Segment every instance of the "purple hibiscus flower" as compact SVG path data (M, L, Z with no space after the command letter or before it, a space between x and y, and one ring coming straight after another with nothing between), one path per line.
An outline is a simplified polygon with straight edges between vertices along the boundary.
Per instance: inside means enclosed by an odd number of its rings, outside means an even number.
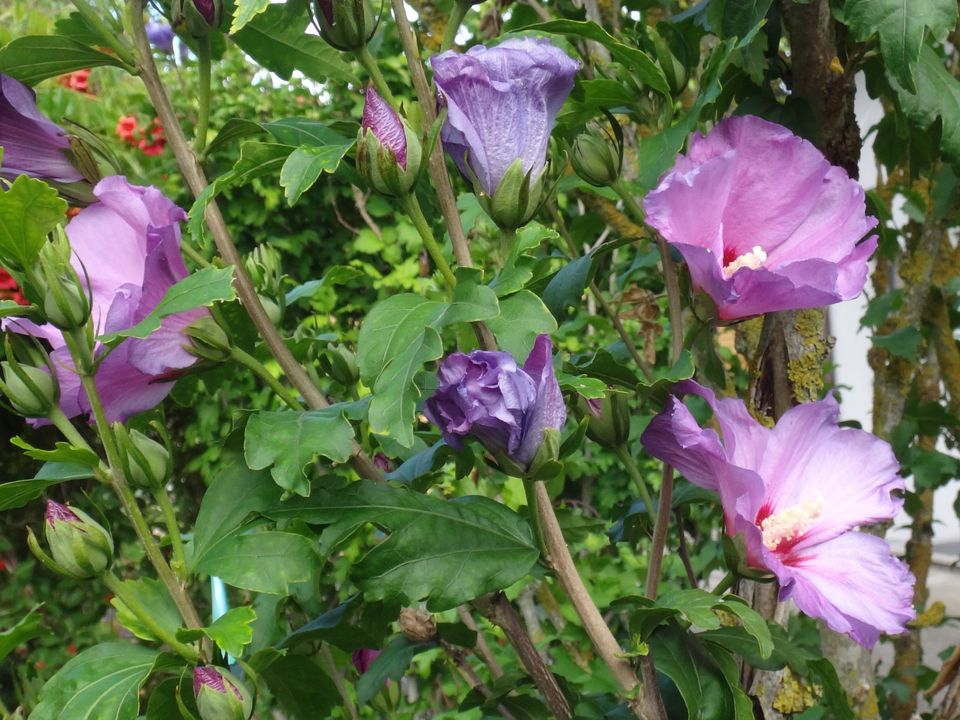
M552 344L548 335L540 335L521 370L510 353L477 350L468 354L454 353L445 359L439 369L440 387L426 402L426 415L441 429L445 442L457 449L462 448L462 438L470 436L476 438L494 455L504 455L523 469L528 468L540 448L547 428L561 429L566 419L566 411L552 365Z
M557 113L571 90L580 64L545 39L509 39L494 47L474 46L465 53L450 50L432 57L430 61L439 93L449 112L441 132L444 147L467 178L475 177L484 192L492 197L508 168L519 159L524 174L528 173L533 184L544 170L548 143Z
M699 395L709 403L722 434L701 427L678 397L671 398L665 410L653 419L640 440L650 454L673 465L693 483L720 493L728 536L743 535L749 565L772 572L781 583L780 600L792 599L804 614L823 619L831 629L848 635L866 647L873 647L881 633L899 634L915 615L912 604L914 579L904 564L892 556L888 544L881 538L853 530L859 525L889 520L898 512L904 500L891 494L905 488L891 446L866 431L838 426L838 405L832 398L800 405L787 412L771 430L757 422L739 399L717 399L713 392L690 380L677 385L676 392Z
M188 275L179 251L180 239L179 224L187 215L155 188L130 185L124 177L113 176L103 179L93 190L99 201L82 210L65 228L73 254L72 264L88 286L92 298L91 311L94 330L98 336L129 328L142 320L155 308L170 287ZM159 404L171 390L177 374L197 361L185 348L190 343L183 330L209 311L200 308L164 317L160 328L145 339L127 338L111 351L98 367L95 379L109 421L120 421ZM51 357L57 370L61 408L69 418L91 411L60 331L48 324L39 326L23 319L8 319L4 327L48 340L53 348Z
M145 29L147 37L151 45L162 53L169 54L173 54L175 34L171 26L165 23L154 22L152 21L147 23Z
M11 180L22 174L46 180L65 183L77 182L84 178L71 163L66 152L70 146L65 133L60 127L45 117L37 108L35 92L13 78L0 73L0 146L3 150L2 166L0 166L0 177Z
M694 285L708 294L717 305L720 321L732 321L768 312L822 306L858 296L865 283L868 259L876 247L876 235L859 242L878 222L865 214L865 190L839 167L831 166L818 149L783 127L750 115L723 119L708 135L691 137L687 154L681 155L644 202L647 220L685 258Z

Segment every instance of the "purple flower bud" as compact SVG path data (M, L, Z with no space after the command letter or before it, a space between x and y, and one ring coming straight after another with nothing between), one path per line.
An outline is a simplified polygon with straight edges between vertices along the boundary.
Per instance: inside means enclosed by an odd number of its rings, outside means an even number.
M323 14L324 18L328 23L333 24L334 22L333 0L317 0L317 4Z
M316 16L321 35L331 46L344 51L355 51L365 46L376 32L378 20L378 15L374 10L371 0L316 0L319 11Z
M70 146L64 131L57 125L45 117L37 108L35 95L32 90L13 78L0 73L0 146L4 150L0 172L0 177L12 180L22 174L46 180L65 183L77 182L83 179L82 175L71 163L66 153Z
M201 720L246 720L252 713L252 698L241 682L229 671L208 665L194 668L193 688Z
M166 54L171 54L173 51L173 43L175 35L172 27L164 23L152 22L148 22L145 29L147 37L151 45L158 50Z
M81 510L48 500L45 512L44 534L50 549L52 559L44 555L34 544L34 537L30 537L31 549L49 565L69 576L82 579L97 577L109 567L113 558L113 541L111 536L102 526Z
M399 116L392 106L379 95L371 84L366 92L361 128L372 132L384 147L388 148L393 154L401 168L406 169L407 165L407 146L403 124Z
M365 648L356 650L352 653L352 662L358 673L362 675L367 672L374 660L381 654L382 650L370 649Z
M52 527L58 522L79 522L80 518L67 506L52 500L47 500L47 503L44 516L48 525Z
M194 7L207 23L211 27L215 25L216 21L216 6L214 0L193 0Z
M519 159L523 175L529 175L531 185L537 181L544 170L548 143L557 113L571 90L581 64L544 39L508 39L492 49L479 45L462 54L451 49L430 59L441 102L447 106L448 114L441 133L444 147L467 178L475 178L484 193L492 198L508 169Z
M732 321L773 311L815 307L850 299L861 293L867 276L867 261L878 243L875 234L860 242L878 222L865 214L865 190L841 168L831 165L818 149L783 127L750 115L723 119L708 135L691 137L687 154L678 157L673 167L644 201L648 223L685 257L694 286L713 298L721 321Z
M540 335L522 369L518 367L514 358L506 352L474 351L468 354L454 353L445 359L439 369L440 386L426 402L426 413L432 422L439 426L447 443L457 449L462 448L462 438L470 436L476 438L494 455L504 455L523 469L528 469L544 440L545 431L549 428L560 430L566 419L566 411L552 365L552 344L548 335Z

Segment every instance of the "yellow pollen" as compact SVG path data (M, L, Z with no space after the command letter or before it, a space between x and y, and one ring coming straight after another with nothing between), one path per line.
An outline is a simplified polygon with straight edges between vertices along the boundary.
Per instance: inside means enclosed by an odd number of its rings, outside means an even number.
M763 266L767 259L767 253L759 246L754 246L750 252L741 255L723 268L723 273L725 278L729 278L740 269L746 267L752 269L757 269Z
M775 550L782 542L795 539L813 525L822 513L823 505L822 500L814 499L792 506L780 512L770 515L760 523L763 543L769 550Z

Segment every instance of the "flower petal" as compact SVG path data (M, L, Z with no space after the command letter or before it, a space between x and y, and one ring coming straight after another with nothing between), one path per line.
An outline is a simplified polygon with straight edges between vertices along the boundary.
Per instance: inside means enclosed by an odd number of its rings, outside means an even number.
M546 428L561 429L566 421L566 409L552 363L552 344L549 335L543 334L538 336L531 352L524 365L523 370L532 380L536 388L536 399L525 415L522 440L515 457L523 466L530 464L541 446Z
M792 598L802 612L823 619L833 631L847 634L862 645L869 648L875 644L881 633L897 634L905 631L907 622L914 618L913 597L914 579L904 563L891 555L889 545L882 539L865 533L849 532L828 542L801 551L797 549L781 563L771 558L771 567L781 582L780 600Z

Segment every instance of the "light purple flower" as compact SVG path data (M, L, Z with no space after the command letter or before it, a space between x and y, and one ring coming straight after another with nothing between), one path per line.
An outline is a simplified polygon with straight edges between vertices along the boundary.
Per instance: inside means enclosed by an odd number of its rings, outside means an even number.
M103 179L93 190L99 201L82 210L65 228L73 254L72 264L88 286L92 296L91 311L95 333L99 336L128 328L141 321L155 308L170 287L188 275L180 253L180 223L187 215L155 188L130 185L121 175ZM119 421L158 405L170 391L178 374L197 361L185 348L190 343L183 329L209 311L200 308L164 317L160 328L145 339L130 338L121 342L99 365L95 381L104 403L108 421ZM60 331L50 325L37 326L26 320L12 319L5 321L6 328L49 340L61 390L60 407L69 418L91 411Z
M674 466L696 485L719 492L728 536L743 535L749 565L772 572L780 582L780 600L792 598L802 612L824 620L831 629L848 635L866 647L872 647L881 633L898 634L915 615L912 604L914 579L904 564L894 557L884 539L853 530L858 526L892 519L904 502L891 493L905 489L891 446L866 431L838 426L838 405L832 398L791 408L771 430L754 420L739 399L717 399L713 392L692 381L680 383L675 391L704 397L712 409L721 434L701 427L681 400L672 396L665 410L653 419L640 440L650 454Z
M517 159L521 160L524 173L530 173L531 183L535 182L544 169L548 143L557 113L571 90L580 64L545 39L509 39L494 47L475 46L463 54L452 50L433 56L430 60L441 101L449 111L442 130L444 147L467 178L475 176L484 192L492 197L507 170Z
M0 169L0 177L11 180L23 174L42 179L65 183L77 182L84 178L71 163L66 153L69 148L69 142L63 130L43 115L37 108L35 92L13 78L0 73L0 145L3 149L2 165Z
M361 128L372 132L384 147L389 149L402 169L406 170L407 164L407 146L405 130L398 114L388 102L382 99L371 84L366 92Z
M522 468L528 468L542 444L546 428L561 429L566 419L566 409L552 366L552 344L548 335L540 335L521 370L510 353L477 350L468 354L454 353L445 359L439 369L440 386L426 402L426 415L441 429L445 442L457 449L462 448L462 438L470 436L476 438L494 455L503 454Z
M692 136L686 156L682 154L644 202L647 220L685 258L694 285L708 294L717 305L720 321L731 321L768 312L821 306L857 297L865 283L868 259L876 247L876 235L859 242L878 222L865 214L865 190L840 167L831 166L818 149L783 127L750 115L724 119L706 136Z
M171 26L165 23L151 22L146 23L145 31L150 44L158 50L166 54L171 54L173 51L173 43L175 35Z

